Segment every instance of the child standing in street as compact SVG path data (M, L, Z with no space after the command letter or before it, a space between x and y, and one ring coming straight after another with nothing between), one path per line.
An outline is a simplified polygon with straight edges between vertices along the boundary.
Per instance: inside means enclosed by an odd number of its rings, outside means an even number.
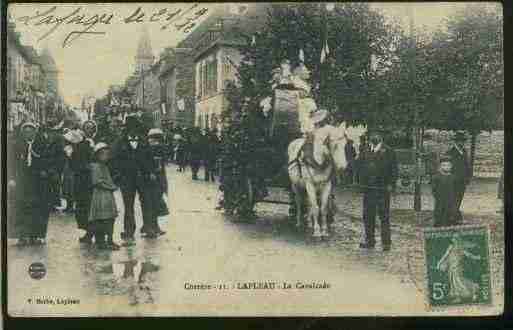
M438 173L432 178L432 190L435 201L434 214L434 227L441 227L456 225L456 210L457 212L455 189L455 178L452 172L452 165L450 157L446 156L441 156Z
M94 150L95 161L91 165L91 174L93 190L89 215L89 221L92 225L94 229L95 241L99 249L114 250L119 250L119 245L113 242L113 233L114 221L118 214L113 192L117 189L113 181L107 164L110 158L110 147L105 143L101 142L95 145Z

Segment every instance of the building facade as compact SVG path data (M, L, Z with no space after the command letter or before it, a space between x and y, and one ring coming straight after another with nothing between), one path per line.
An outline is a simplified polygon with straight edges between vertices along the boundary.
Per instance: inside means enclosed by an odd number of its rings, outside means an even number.
M228 44L216 44L215 46L198 56L195 62L195 89L196 93L195 120L195 126L208 129L221 129L221 122L222 114L227 106L224 90L226 83L231 80L236 80L236 65L241 61L241 56L237 49Z
M55 62L48 50L44 50L40 56L33 47L24 45L20 42L20 35L16 30L15 24L9 20L7 29L6 66L7 75L6 79L7 83L7 110L6 119L8 131L12 131L17 125L29 120L41 124L45 123L49 117L58 115L55 112L60 109L64 109L62 98L59 96L58 83L58 71Z
M194 126L210 129L221 129L223 113L228 105L224 92L227 81L236 80L236 71L242 57L237 48L245 44L248 40L241 38L242 34L250 35L255 33L265 22L268 4L239 4L228 3L219 6L188 37L179 44L180 47L188 47L192 48L191 54L194 59L194 85L195 105Z
M163 118L163 122L173 126L186 127L190 127L194 125L194 107L195 103L194 92L194 81L193 66L194 62L190 55L192 50L188 48L166 48L161 57L161 70L160 77L162 104L164 113Z

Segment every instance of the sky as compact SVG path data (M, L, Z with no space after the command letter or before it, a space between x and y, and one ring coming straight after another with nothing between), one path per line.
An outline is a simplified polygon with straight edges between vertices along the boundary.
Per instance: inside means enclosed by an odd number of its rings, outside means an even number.
M76 4L10 4L9 11L16 23L16 28L21 34L22 42L27 45L31 45L39 51L47 47L55 60L59 70L59 78L60 90L66 102L77 107L84 95L103 96L111 84L121 84L133 72L138 41L143 29L146 28L150 36L153 52L156 58L165 47L173 47L189 34L182 29L178 29L171 25L161 29L168 24L165 19L169 13L173 13L180 9L184 12L194 4L177 3L169 4L160 3ZM463 7L465 3L373 3L372 7L382 12L386 17L399 20L401 24L407 27L406 6L413 6L415 25L424 29L433 30L443 23L443 19ZM82 14L82 23L103 17L103 21L110 24L97 23L88 31L105 34L83 34L63 47L63 43L70 32L84 30L88 26L84 24L66 24L75 18L75 23ZM193 18L195 13L204 8L208 10L204 14L196 16L196 23L200 24L217 3L199 3L196 7L174 22L180 24L187 18ZM144 13L141 23L123 21L135 13L138 7L142 8L138 13ZM64 24L46 23L45 17L67 18ZM55 26L55 30L45 37L43 36ZM150 22L151 17L154 21Z

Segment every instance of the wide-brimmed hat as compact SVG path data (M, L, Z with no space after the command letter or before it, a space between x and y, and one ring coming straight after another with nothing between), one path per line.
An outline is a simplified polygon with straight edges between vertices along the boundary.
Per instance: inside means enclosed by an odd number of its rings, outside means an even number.
M164 134L164 132L159 128L151 128L148 133L148 137L157 136L163 136Z
M97 143L94 147L94 152L95 154L101 150L109 148L109 145L103 142L101 142Z
M322 109L312 113L310 117L311 120L313 124L319 123L323 121L328 117L329 113L327 110L323 109Z

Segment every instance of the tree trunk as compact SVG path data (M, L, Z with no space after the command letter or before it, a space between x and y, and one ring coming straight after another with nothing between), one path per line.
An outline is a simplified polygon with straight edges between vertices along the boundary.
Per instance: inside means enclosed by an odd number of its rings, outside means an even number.
M470 157L470 169L471 177L475 176L474 175L474 171L475 153L476 149L477 135L479 135L475 132L472 132L471 134L471 138Z

